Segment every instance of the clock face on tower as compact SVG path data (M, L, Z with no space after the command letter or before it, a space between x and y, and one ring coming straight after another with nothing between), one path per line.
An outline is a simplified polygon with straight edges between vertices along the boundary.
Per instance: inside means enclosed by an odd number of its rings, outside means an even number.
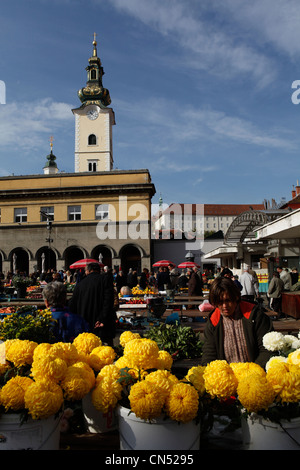
M89 119L94 120L98 117L98 111L95 109L92 109L88 110L86 114Z

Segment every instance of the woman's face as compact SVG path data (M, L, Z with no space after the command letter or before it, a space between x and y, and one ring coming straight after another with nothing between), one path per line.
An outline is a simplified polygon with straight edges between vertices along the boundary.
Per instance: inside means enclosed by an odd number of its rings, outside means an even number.
M220 300L219 304L217 306L223 315L229 317L233 315L236 309L238 304L237 300L233 300L229 297L228 293L224 292L221 297Z

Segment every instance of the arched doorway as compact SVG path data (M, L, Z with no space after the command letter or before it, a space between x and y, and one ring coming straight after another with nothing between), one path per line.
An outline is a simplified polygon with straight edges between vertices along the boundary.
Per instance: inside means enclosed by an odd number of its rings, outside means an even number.
M36 255L37 263L37 267L38 271L42 272L46 272L50 269L55 271L56 269L56 263L57 257L55 251L50 248L46 246L40 248L37 253Z
M112 250L107 247L103 245L99 245L92 250L91 255L92 258L100 261L105 265L103 266L108 266L110 269L112 266Z
M78 247L74 246L72 247L68 247L65 251L64 255L65 263L65 269L68 270L70 265L79 260L88 257L86 252L82 249Z
M126 245L120 250L121 268L124 273L128 272L129 268L131 268L135 270L139 273L141 272L141 252L139 248L133 245Z
M19 272L29 275L29 254L25 249L21 248L16 248L11 252L10 257L10 268L11 272L15 274Z

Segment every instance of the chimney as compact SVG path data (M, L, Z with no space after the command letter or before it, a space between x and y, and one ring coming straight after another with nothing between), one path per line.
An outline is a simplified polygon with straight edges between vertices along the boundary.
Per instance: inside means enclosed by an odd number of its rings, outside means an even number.
M294 185L293 186L292 194L292 198L293 200L296 196L296 191Z
M296 193L296 195L299 195L300 193L300 188L298 180L297 179Z

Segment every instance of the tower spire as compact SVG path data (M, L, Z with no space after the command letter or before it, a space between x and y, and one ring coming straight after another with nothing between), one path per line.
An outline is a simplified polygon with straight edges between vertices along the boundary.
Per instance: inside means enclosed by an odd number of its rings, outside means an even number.
M97 57L97 44L96 37L96 33L94 33L94 37L93 44L94 47L93 52L93 57Z
M98 57L97 48L96 33L94 33L93 48L92 56L89 59L89 64L86 68L87 74L87 80L86 87L82 88L78 91L78 95L80 100L83 104L96 104L103 108L108 107L111 103L111 101L108 89L104 88L102 83L102 79L104 72L101 62L100 58Z

